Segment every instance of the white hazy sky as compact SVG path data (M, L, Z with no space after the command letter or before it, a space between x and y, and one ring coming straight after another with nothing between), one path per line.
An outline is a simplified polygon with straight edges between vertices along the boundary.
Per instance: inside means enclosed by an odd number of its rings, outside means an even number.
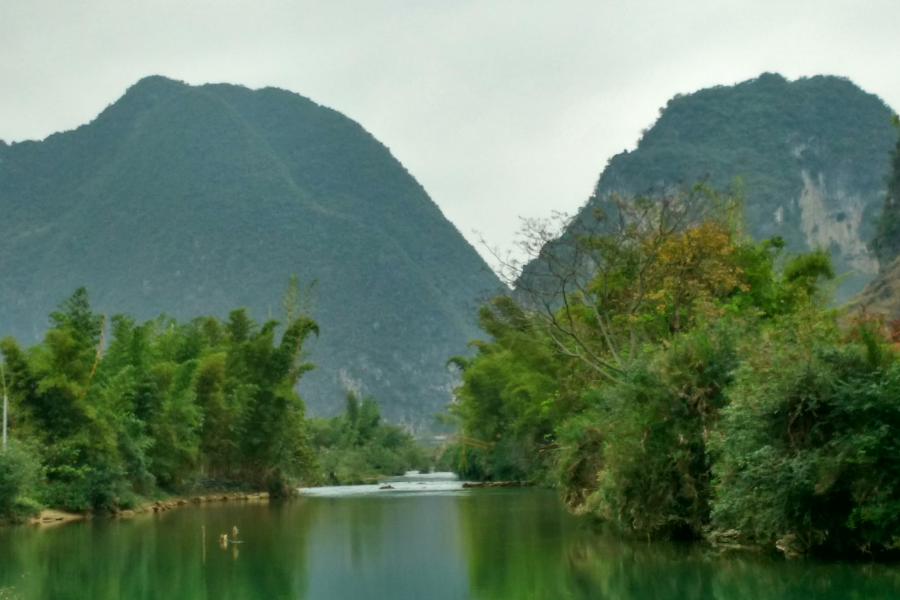
M553 209L572 213L586 201L606 161L614 154L634 147L642 129L652 124L660 107L675 94L746 80L768 70L792 78L822 74L842 75L900 109L900 0L627 0L559 0L542 2L514 0L0 0L0 138L8 142L39 138L87 123L141 77L156 73L191 83L226 82L252 87L275 86L297 92L357 120L393 151L464 235L481 251L476 230L494 247L511 248L519 217L549 216Z

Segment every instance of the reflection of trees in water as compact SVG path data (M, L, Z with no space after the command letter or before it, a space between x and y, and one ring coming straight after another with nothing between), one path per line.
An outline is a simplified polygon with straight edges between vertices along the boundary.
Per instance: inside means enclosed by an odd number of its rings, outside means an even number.
M310 516L302 501L256 506L213 506L200 509L181 509L158 516L139 517L129 521L99 519L92 522L76 523L46 531L18 529L0 549L0 586L15 586L15 592L26 600L49 598L64 600L176 599L199 599L234 600L250 598L303 598L306 590L306 535ZM218 543L219 533L230 532L233 525L239 525L241 543L236 557L231 546L223 550ZM206 560L203 564L201 527L206 524Z
M512 492L508 494L474 494L460 501L463 537L466 547L471 595L483 600L519 599L648 600L836 600L850 598L884 600L900 598L900 568L891 566L824 564L811 561L791 561L750 553L723 555L701 545L625 541L608 534L582 529L563 513L556 498L551 494Z
M376 563L381 552L384 539L384 503L379 499L362 497L356 498L314 499L314 503L318 512L311 535L313 548L326 545L341 548L341 553L348 557L348 564L353 568Z
M0 589L12 587L14 596L22 599L115 600L302 598L308 594L307 546L319 555L337 552L358 567L379 566L386 552L397 551L398 538L387 544L396 523L382 500L362 498L332 501L305 499L257 507L226 505L184 509L130 521L96 520L43 531L26 527L5 529L0 537ZM891 566L824 564L808 561L784 561L750 553L723 557L699 546L627 542L578 528L579 524L563 512L554 494L537 490L476 493L458 499L459 525L466 555L470 595L483 600L650 600L756 600L837 599L893 600L900 597L900 568ZM221 550L217 538L237 524L242 543L235 559L232 546ZM428 511L420 515L408 513L424 536L430 535L421 519L436 517ZM202 561L201 527L205 523L207 536L206 563ZM429 563L422 559L422 576L434 583ZM413 507L395 499L392 510L412 511Z
M806 561L785 561L767 556L751 554L720 555L699 545L682 546L675 544L628 542L605 536L598 536L592 539L581 539L566 551L572 598L600 598L612 600L638 600L647 598L697 600L790 600L812 598L819 600L834 600L850 598L884 600L900 597L900 569L888 566L823 564Z
M626 600L652 598L669 598L683 600L698 600L712 598L711 591L710 566L701 560L690 560L696 549L666 544L627 543L610 536L597 534L578 540L567 549L567 564L575 598L603 598L611 600Z
M466 549L470 592L474 597L485 599L552 599L568 597L568 590L563 543L573 526L571 518L564 513L555 494L536 490L526 491L476 492L460 501L463 538Z

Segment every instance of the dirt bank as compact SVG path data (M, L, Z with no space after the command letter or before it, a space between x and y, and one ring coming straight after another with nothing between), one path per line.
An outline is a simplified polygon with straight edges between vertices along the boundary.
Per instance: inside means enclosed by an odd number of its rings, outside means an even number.
M125 519L143 515L165 512L183 506L210 503L233 502L269 502L269 494L265 492L257 493L212 493L201 495L185 497L173 497L161 500L146 502L132 509L120 510L112 514L113 518ZM88 513L74 513L51 509L44 509L32 518L28 519L27 523L40 526L52 526L91 518L95 515Z
M162 513L179 507L206 503L229 502L267 502L270 496L266 491L257 493L212 493L204 495L176 498L147 502L133 509L117 511L114 516L118 518L131 518L141 514Z

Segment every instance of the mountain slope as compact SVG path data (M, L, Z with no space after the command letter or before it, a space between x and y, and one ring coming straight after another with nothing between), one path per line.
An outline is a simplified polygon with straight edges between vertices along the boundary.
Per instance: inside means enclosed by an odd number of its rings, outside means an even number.
M744 230L758 240L780 234L793 252L821 246L831 250L839 273L850 272L838 292L839 300L847 299L876 275L878 263L866 246L874 231L874 219L883 202L891 148L897 139L890 123L892 111L876 96L868 94L846 79L821 76L789 82L776 74L767 74L734 86L720 86L671 99L655 123L642 137L635 150L614 155L601 175L593 195L577 218L586 218L612 194L637 195L691 184L706 176L714 187L724 187L740 176L744 195Z
M879 259L881 267L878 276L869 283L853 300L849 308L851 314L864 309L869 315L882 315L889 321L900 320L900 141L899 139L892 155L890 174L887 180L887 190L883 206L877 221L876 232L870 244L870 248ZM894 124L900 127L900 121L895 115Z
M882 273L900 253L900 141L899 139L892 155L890 174L887 180L887 187L884 204L878 219L876 232L870 244L870 248L879 259L882 266ZM894 123L900 130L900 117L894 116Z
M460 351L476 331L473 318L477 297L495 289L499 281L392 154L353 120L294 94L278 89L251 90L231 85L189 86L157 76L141 80L90 124L43 140L0 147L0 330L33 342L44 329L48 312L77 286L86 284L98 309L149 318L165 311L181 319L209 313L221 316L236 306L247 305L258 320L279 316L281 295L292 272L304 280L318 280L316 317L322 328L322 338L311 347L318 369L303 378L300 389L313 413L331 412L342 404L341 387L350 384L377 395L389 419L423 424L449 400L446 358Z

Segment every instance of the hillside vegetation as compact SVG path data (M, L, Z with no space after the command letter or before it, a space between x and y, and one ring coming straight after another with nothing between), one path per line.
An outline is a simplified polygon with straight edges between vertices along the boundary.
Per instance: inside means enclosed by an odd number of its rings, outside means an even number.
M870 243L870 249L879 256L881 267L879 274L854 300L850 306L851 310L875 317L880 317L896 326L900 319L900 141L899 139L892 158L892 167L887 182L887 192L882 211L878 218L876 234ZM900 120L895 116L894 122L900 130Z
M351 119L290 92L269 88L254 91L231 85L190 86L160 77L149 77L137 83L89 124L39 141L0 146L0 330L27 344L40 340L46 328L46 315L77 287L86 286L99 312L127 313L142 321L166 312L180 320L207 313L223 319L234 306L245 306L256 315L279 314L276 299L292 273L305 282L319 281L310 297L312 312L324 335L308 344L318 368L303 378L300 389L312 413L333 414L342 408L347 385L378 396L388 419L423 425L449 400L450 377L442 364L476 333L472 312L479 296L499 286L496 277L387 148Z
M819 76L790 82L774 73L732 86L720 86L671 98L633 150L614 155L601 174L592 197L574 219L590 223L594 209L610 210L609 195L659 195L690 185L702 179L720 190L737 183L743 210L742 232L758 240L780 235L789 250L795 252L824 248L831 253L837 273L846 275L835 294L838 301L846 301L876 275L879 263L866 247L875 232L875 218L882 208L891 150L897 141L891 123L892 111L877 97L863 91L847 79Z

